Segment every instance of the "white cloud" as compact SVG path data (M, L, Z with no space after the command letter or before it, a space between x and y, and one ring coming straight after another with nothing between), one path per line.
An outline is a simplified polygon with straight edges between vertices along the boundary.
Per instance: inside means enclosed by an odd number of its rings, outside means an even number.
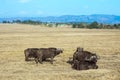
M31 1L32 0L19 0L20 3L27 3Z

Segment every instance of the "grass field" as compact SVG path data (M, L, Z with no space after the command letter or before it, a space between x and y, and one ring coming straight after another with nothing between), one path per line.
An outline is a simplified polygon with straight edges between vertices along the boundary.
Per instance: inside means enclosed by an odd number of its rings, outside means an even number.
M67 27L63 28L64 27L56 28L51 28L39 26L31 25L10 24L0 24L0 80L120 80L120 30L110 29L75 29ZM96 63L99 67L99 69L94 69L88 70L78 71L71 69L71 65L67 64L66 61L67 61L69 57L71 57L78 46L83 47L85 50L93 52L99 55L102 58ZM56 56L54 60L55 60L53 65L49 62L45 62L41 64L36 65L35 61L25 62L24 59L24 52L23 52L26 48L30 48L31 47L39 48L44 47L53 47L62 48L64 49L64 53L59 54L61 55Z

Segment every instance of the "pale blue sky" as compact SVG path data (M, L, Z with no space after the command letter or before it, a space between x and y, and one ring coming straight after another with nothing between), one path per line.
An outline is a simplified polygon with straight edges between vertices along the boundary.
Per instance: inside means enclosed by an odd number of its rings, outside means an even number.
M116 15L120 15L120 0L0 0L0 17L32 17L49 16L53 16L70 15L83 15L100 14L105 14Z

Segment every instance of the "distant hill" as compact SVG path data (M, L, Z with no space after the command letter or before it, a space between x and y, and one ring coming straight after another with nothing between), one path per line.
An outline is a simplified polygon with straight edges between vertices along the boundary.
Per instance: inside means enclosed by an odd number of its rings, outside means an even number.
M0 22L5 21L3 20L10 21L15 20L19 20L23 21L24 20L31 20L45 22L60 22L64 23L71 22L86 22L90 23L94 21L98 21L96 22L101 23L111 24L120 23L120 16L112 15L97 14L93 14L95 15L70 15L56 16L58 17L54 16L42 17L19 17L13 18L15 17L11 18L0 18Z

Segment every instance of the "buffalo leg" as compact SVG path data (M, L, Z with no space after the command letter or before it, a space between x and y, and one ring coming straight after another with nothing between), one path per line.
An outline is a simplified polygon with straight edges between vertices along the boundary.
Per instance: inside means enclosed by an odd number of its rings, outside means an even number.
M39 63L43 64L42 63L42 58L39 58Z
M35 60L36 64L38 64L38 59L36 57Z
M51 57L51 64L53 64L53 57Z
M28 61L28 54L30 53L24 52L25 56L25 61Z
M37 58L38 58L39 63L43 64L42 63L42 60L43 62L42 57L43 57L40 53Z
M98 69L98 66L96 65L95 64L94 69Z
M29 61L28 58L25 57L25 61Z

